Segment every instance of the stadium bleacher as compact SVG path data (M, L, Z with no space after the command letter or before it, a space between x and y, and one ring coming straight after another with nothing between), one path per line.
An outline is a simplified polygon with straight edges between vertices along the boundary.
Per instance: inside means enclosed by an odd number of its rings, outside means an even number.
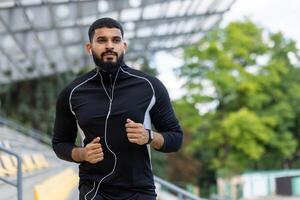
M50 199L61 200L72 200L76 199L77 193L76 187L78 183L78 178L76 166L64 161L57 159L50 146L44 144L11 128L4 125L0 125L0 147L4 148L17 154L21 157L22 161L23 183L23 200L46 200ZM14 156L4 152L0 151L0 177L10 181L16 181L17 177L17 158ZM1 180L0 181L0 200L10 200L17 199L17 189ZM59 197L54 195L58 193L62 194ZM55 190L55 192L49 192ZM47 191L47 196L45 192L45 191Z

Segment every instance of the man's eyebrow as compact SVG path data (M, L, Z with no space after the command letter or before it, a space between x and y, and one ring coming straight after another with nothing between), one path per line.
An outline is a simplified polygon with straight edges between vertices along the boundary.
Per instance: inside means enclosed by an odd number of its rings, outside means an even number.
M97 35L96 40L99 39L105 39L109 37L104 36L98 36ZM119 39L123 38L120 36L112 36L112 38L117 39L118 38Z
M107 37L103 36L97 36L96 39L105 39Z

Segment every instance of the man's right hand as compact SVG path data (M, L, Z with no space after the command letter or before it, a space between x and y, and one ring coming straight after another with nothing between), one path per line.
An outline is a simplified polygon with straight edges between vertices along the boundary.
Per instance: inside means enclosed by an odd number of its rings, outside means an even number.
M98 137L84 147L76 147L72 149L71 155L73 160L77 162L88 161L86 162L93 163L93 164L102 161L104 158L104 156L102 148L100 142L100 137Z
M102 148L100 142L100 137L98 137L84 147L84 160L90 163L94 163L92 164L102 161L104 158L104 156Z

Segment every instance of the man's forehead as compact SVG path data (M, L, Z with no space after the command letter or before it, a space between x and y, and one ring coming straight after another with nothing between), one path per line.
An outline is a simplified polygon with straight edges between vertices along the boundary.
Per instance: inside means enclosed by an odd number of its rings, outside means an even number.
M111 37L115 37L117 36L122 37L121 31L117 28L111 28L103 27L101 28L95 29L95 33L94 36L97 37L104 36Z

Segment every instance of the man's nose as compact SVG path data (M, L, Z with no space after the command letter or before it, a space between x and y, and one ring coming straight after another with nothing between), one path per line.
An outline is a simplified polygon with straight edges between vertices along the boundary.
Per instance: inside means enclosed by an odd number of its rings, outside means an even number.
M112 41L107 41L106 45L106 49L113 49L114 48L113 45Z

